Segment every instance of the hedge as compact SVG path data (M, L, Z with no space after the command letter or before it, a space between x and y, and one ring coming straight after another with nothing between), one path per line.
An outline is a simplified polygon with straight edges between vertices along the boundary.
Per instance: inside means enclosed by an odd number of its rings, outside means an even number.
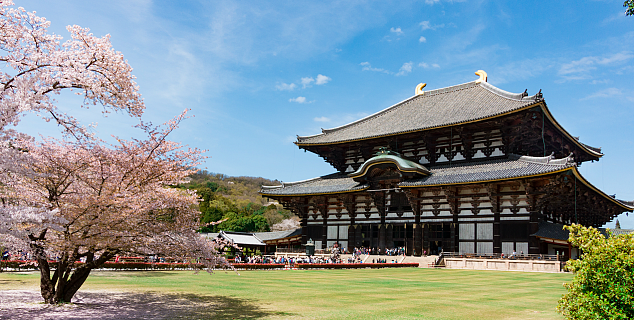
M128 262L108 262L96 269L131 270L185 270L202 269L205 267L201 264L175 263ZM370 268L389 268L412 267L418 267L419 263L316 263L312 264L306 263L295 263L294 267L300 269L347 269ZM36 270L37 268L32 261L11 260L9 261L0 261L0 270L10 269L15 271L22 270ZM288 265L282 264L266 264L244 263L230 263L235 269L248 270L283 269ZM81 265L81 262L77 262L76 265Z
M418 267L420 263L349 263L336 263L308 264L298 263L294 265L299 269L348 269L371 268L389 268L412 267Z

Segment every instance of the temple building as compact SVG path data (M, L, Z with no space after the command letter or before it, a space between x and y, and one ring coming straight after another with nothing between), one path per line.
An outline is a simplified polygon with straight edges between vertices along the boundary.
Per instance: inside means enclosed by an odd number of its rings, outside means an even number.
M405 247L407 254L437 253L441 251L467 253L549 253L569 246L540 236L539 230L557 224L580 223L587 226L600 227L620 214L634 210L634 203L620 200L606 194L584 179L577 168L585 161L599 161L603 155L600 148L588 146L566 131L551 115L541 92L534 95L510 93L488 84L486 72L479 70L475 81L440 89L424 91L425 84L417 85L414 96L365 118L312 136L298 137L295 143L299 148L317 154L334 167L335 173L303 181L262 187L261 194L277 201L300 216L302 244L312 239L318 248L332 247L335 243L349 250L355 247L386 248Z

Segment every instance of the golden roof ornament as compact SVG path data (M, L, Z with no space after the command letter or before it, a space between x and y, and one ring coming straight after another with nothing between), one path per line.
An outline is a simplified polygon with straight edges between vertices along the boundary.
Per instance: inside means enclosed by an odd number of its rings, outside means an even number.
M426 83L421 83L417 85L415 89L415 95L423 95L424 93L424 91L422 90L426 85Z
M479 70L475 72L475 75L478 75L480 78L474 82L477 82L475 83L487 82L487 73L483 70Z

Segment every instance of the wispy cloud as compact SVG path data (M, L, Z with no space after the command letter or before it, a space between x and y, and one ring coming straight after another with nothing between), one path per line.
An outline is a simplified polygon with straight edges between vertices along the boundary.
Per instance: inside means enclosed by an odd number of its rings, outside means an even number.
M403 33L403 32L401 28L399 27L396 28L392 27L391 29L390 27L390 32L394 33L398 35L404 34Z
M321 117L315 117L313 120L317 122L330 122L331 120L330 118L323 116Z
M634 54L630 52L624 51L603 57L591 56L586 57L563 64L557 73L562 77L564 81L571 80L578 80L589 79L592 77L590 72L597 69L598 66L608 66L621 63L634 58Z
M420 44L421 43L424 43L428 40L423 36L422 35L419 39Z
M411 72L413 67L413 62L406 62L408 63L404 63L399 70L399 72L394 75L396 76L403 76Z
M623 94L621 90L617 88L608 88L596 92L581 99L579 100L585 100L597 98L608 98L613 97L620 96Z
M362 66L362 71L371 71L384 73L389 74L392 73L382 68L373 68L369 62L363 62L359 64Z
M419 25L423 31L431 29L431 30L435 30L439 28L442 28L446 25L442 24L434 25L429 21L423 21L419 23Z
M293 83L289 84L286 83L276 84L276 89L280 91L290 91L294 90L297 86Z
M323 85L327 83L332 80L331 78L321 74L318 74L317 78L316 76L316 80L315 84L318 85Z
M440 65L436 63L430 64L429 64L425 62L420 62L418 65L418 67L421 67L425 69L434 68L440 68Z
M304 77L302 78L301 79L301 83L303 87L304 88L305 88L311 85L312 82L314 82L314 79L311 77Z
M294 102L302 104L307 103L311 103L314 101L307 101L306 97L300 96L296 98L293 98L289 99L289 102Z

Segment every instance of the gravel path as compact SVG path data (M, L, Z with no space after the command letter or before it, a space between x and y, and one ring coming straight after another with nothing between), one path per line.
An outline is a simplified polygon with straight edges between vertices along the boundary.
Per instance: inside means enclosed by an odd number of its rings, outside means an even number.
M48 305L44 304L39 291L17 290L0 291L0 319L24 320L65 319L259 319L276 314L263 310L247 301L223 297L198 296L190 294L163 294L151 292L123 292L81 291L76 294L73 303L60 305Z

